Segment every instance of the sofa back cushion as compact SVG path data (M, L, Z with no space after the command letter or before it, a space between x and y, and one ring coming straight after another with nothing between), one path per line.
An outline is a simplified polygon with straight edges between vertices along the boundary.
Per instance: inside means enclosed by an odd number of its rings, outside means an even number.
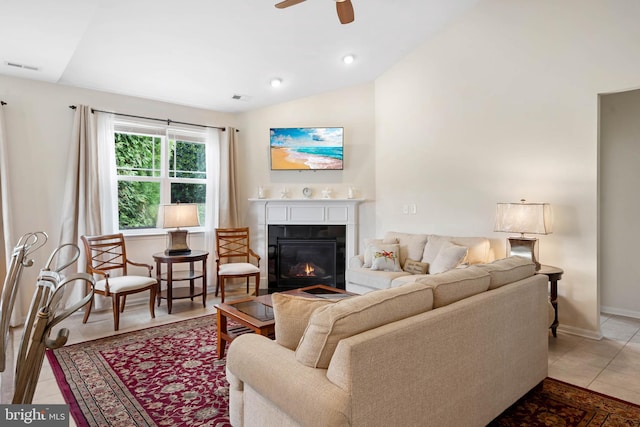
M316 309L312 314L306 329L296 351L296 360L304 365L316 368L327 368L337 345L340 340L380 326L430 310L433 306L433 292L431 288L420 283L413 283L397 288L385 289L346 299L330 305Z
M440 274L431 275L418 279L418 282L428 285L433 288L433 308L441 307L488 290L491 279L489 273L475 266L471 267L451 270Z
M332 300L317 298L311 298L281 293L273 293L271 297L274 314L276 342L281 345L295 351L311 316L314 310L320 307L333 303Z
M384 242L390 242L397 241L400 246L400 266L403 267L407 259L420 260L426 243L427 243L427 234L419 234L396 232L387 232L384 237Z
M433 263L441 248L444 243L448 242L468 248L467 255L462 263L472 264L485 263L491 261L491 251L489 239L482 237L458 237L434 235L428 235L428 239L422 255L422 262Z
M534 275L535 273L535 264L529 259L516 256L506 258L497 260L491 263L485 264L478 264L477 267L489 273L491 278L489 289L494 289L502 286Z

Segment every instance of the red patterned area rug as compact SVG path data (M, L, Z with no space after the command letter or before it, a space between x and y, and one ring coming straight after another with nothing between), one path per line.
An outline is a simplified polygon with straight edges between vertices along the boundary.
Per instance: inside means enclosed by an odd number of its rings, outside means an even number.
M47 351L48 358L65 399L78 426L205 426L218 427L229 426L228 413L228 384L225 377L225 359L217 360L216 328L214 316L201 317ZM551 426L584 427L607 426L640 426L640 406L626 402L556 380L547 378L494 420L489 426L516 427Z
M226 380L224 359L217 360L216 326L214 316L206 316L86 342L47 351L47 356L63 395L78 426L204 426L218 427L230 426L228 416L228 384Z
M543 382L530 391L493 421L489 425L493 427L509 427L562 426L571 427L640 426L640 406L599 393L553 379L547 377Z

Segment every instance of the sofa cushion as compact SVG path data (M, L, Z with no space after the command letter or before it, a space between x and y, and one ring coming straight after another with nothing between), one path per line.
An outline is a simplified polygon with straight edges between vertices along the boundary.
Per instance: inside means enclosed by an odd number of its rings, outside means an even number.
M450 242L454 244L468 248L468 253L463 263L470 264L486 263L490 261L491 255L490 240L483 237L458 237L434 235L429 235L421 258L422 262L432 263L439 252L442 245L446 242Z
M413 274L411 275L401 276L396 278L391 281L391 287L397 287L407 285L405 284L416 282L423 278L429 277L429 275L427 274Z
M308 298L295 295L280 293L273 293L271 297L274 314L276 342L281 345L295 351L311 316L314 310L318 308L332 303L333 300L314 298Z
M468 251L466 258L463 262L472 265L492 261L492 253L489 239L482 237L451 237L450 239L451 243L462 246L467 247Z
M426 274L429 269L429 264L418 261L413 260L408 258L405 263L403 269L405 271L412 274Z
M380 326L430 310L433 305L433 292L431 288L419 283L413 283L402 287L381 290L340 301L334 304L319 308L312 314L304 334L296 351L296 360L304 365L316 368L327 368L337 345L340 340Z
M407 258L416 260L420 260L426 243L427 243L427 234L419 234L396 232L386 232L384 240L388 242L395 239L400 246L400 265L404 267Z
M429 275L423 278L418 279L418 283L422 283L431 286L433 289L434 302L433 307L438 308L488 290L491 281L490 274L474 265L468 268L455 269L439 274ZM404 288L404 285L398 289Z
M369 268L353 268L348 270L348 278L349 282L375 289L386 289L390 287L393 280L399 277L412 275L410 273L402 271L393 272L383 271L373 271Z
M371 270L378 271L402 271L399 260L399 255L400 249L398 244L393 244L389 245L374 245L370 246L372 254L372 259Z
M435 274L447 271L456 267L463 262L468 252L468 248L454 244L446 240L441 246L438 254L430 265L430 274Z
M535 264L529 259L516 256L505 258L486 264L478 264L477 267L482 269L490 274L491 280L489 289L494 289L513 282L535 275Z

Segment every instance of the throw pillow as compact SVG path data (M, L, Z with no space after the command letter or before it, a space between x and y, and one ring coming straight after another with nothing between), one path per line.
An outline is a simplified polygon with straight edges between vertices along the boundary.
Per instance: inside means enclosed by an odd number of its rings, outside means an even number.
M409 259L408 258L406 262L405 262L403 270L412 274L426 274L429 269L429 264Z
M419 260L423 252L425 245L427 242L427 234L419 234L396 232L387 232L385 235L385 243L398 243L400 247L399 257L400 265L403 266L407 259Z
M318 308L332 303L332 300L313 298L308 298L281 293L273 293L271 297L274 314L276 342L282 346L295 351L302 336L307 326L309 319L314 311Z
M363 267L370 268L372 264L373 253L373 249L377 245L383 244L383 239L364 239L364 245L365 249L364 256L364 262Z
M444 244L450 241L447 237L436 235L429 235L426 245L425 245L421 260L422 262L426 262L432 264Z
M463 261L467 254L468 250L466 247L455 245L449 241L443 243L437 255L434 260L430 265L430 274L435 274L450 270L456 267Z
M370 268L372 264L373 256L373 250L377 245L388 244L394 244L398 243L396 239L374 239L368 238L370 239L364 239L364 245L365 249L364 256L364 262L363 267Z
M393 272L402 271L399 260L399 253L400 249L398 244L394 244L392 245L378 245L372 248L372 261L371 270L384 271L391 271Z

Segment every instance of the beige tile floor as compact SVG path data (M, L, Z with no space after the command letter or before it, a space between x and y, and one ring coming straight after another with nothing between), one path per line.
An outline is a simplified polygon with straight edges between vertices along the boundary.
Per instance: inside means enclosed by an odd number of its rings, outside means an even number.
M597 341L566 334L559 331L557 339L549 335L549 376L554 378L635 403L640 405L640 331L640 320L616 316L603 315L601 320L604 339ZM145 303L129 304L121 318L121 327L119 333L129 332L135 330L208 314L215 314L214 304L218 303L220 299L209 296L207 302L207 307L203 308L199 299L193 302L186 300L174 301L171 315L167 314L165 301L156 311L156 318L151 320ZM110 311L93 312L87 324L83 325L81 313L75 314L61 323L61 327L67 327L70 331L69 344L105 337L113 334L113 320ZM52 371L45 359L34 397L33 403L65 403L57 385ZM15 346L19 345L19 335L14 341ZM230 300L234 298L233 292L226 298ZM72 419L70 426L76 426Z
M559 332L557 338L549 337L549 376L561 380L631 402L640 404L640 319L636 319L619 316L611 316L602 314L601 319L601 327L604 338L599 341L583 338Z

